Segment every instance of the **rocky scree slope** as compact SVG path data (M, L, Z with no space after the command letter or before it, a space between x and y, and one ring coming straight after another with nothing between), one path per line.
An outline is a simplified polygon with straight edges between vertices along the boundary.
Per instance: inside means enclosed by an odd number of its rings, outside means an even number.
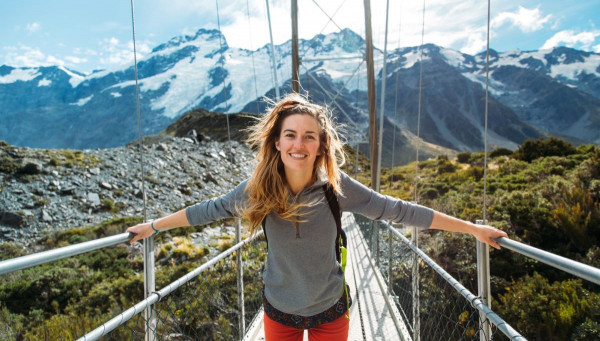
M163 135L145 137L142 148L144 179L143 183L140 166L139 144L135 143L117 148L79 151L23 148L0 142L0 241L16 241L29 244L49 232L92 225L116 217L143 216L143 185L145 189L147 199L146 210L148 219L154 219L183 208L188 205L223 194L248 177L252 168L253 153L246 145L236 142L217 142L205 137L201 139L190 137L170 137Z

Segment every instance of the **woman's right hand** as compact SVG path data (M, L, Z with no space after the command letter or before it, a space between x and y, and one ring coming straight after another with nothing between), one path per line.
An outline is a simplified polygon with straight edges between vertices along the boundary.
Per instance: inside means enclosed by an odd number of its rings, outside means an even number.
M154 234L154 230L152 230L150 221L146 223L141 223L137 225L127 228L126 232L135 233L134 237L130 240L130 244L132 244L139 240L147 238Z

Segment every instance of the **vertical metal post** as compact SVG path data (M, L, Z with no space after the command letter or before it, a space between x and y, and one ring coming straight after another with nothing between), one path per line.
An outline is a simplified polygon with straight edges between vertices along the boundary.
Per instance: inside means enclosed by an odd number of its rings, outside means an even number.
M144 297L147 298L155 291L155 277L154 236L143 239L143 244L144 248L143 252L144 264ZM152 304L145 309L146 332L145 335L145 341L151 341L155 340L155 332L157 323L156 320L156 315Z
M417 254L413 252L412 277L412 291L413 313L413 332L414 330L413 339L415 341L420 341L420 316L419 283L419 266L418 261L419 259ZM416 227L412 227L412 233L411 240L414 245L418 248L418 230Z
M299 76L299 64L298 32L298 5L297 0L291 0L291 10L292 32L292 91L298 94L299 90L300 81Z
M491 308L490 272L489 263L489 245L478 241L476 242L477 252L477 262L478 284L478 294L485 305ZM486 341L491 340L491 326L486 315L480 312L479 314L480 326L480 341ZM487 220L477 220L476 224L487 224Z
M245 332L245 325L244 290L243 275L242 252L242 248L236 251L237 259L237 283L238 295L239 317L240 340L242 340L244 336ZM236 230L236 243L240 243L242 239L241 234L242 228L241 219L238 218L237 222L238 222Z
M376 222L375 225L374 235L376 239L375 240L375 263L378 268L380 263L379 261L380 257L379 258L380 244L380 239L379 235L380 233L379 222Z
M393 239L392 226L391 223L388 227L388 293L391 295L393 292L392 286L393 284L392 274L393 244Z
M369 134L371 166L371 188L377 190L376 185L377 181L378 149L376 110L375 76L374 72L373 49L372 36L371 15L370 0L364 0L365 16L365 32L366 52L368 93L369 115Z
M361 143L357 142L356 147L355 153L356 153L355 170L355 180L357 180L358 169L359 155L359 148L360 144Z

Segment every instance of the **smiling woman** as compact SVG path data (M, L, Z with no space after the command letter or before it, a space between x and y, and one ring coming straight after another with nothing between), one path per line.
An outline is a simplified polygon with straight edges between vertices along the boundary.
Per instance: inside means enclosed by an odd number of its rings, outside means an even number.
M293 192L296 194L312 179L314 175L312 171L317 156L322 155L320 145L320 129L316 120L312 116L301 114L294 114L284 119L282 125L282 130L279 138L275 143L276 149L280 152L282 161L284 165L285 176ZM307 180L305 177L311 177Z
M302 339L303 330L308 330L309 340L346 340L348 335L350 300L342 266L333 247L339 239L337 229L337 213L346 212L357 213L372 219L392 221L422 228L433 228L456 232L470 233L483 242L499 247L491 238L508 236L504 232L489 226L474 224L454 218L428 208L377 193L349 177L338 167L344 162L343 147L327 109L309 102L306 98L297 94L290 94L274 105L250 129L249 142L258 148L257 165L250 178L228 193L217 198L206 200L163 218L131 227L127 231L137 234L130 242L149 237L163 230L181 226L202 225L220 219L237 216L246 218L253 233L262 225L268 237L268 254L263 276L263 303L265 314L264 324L266 341Z

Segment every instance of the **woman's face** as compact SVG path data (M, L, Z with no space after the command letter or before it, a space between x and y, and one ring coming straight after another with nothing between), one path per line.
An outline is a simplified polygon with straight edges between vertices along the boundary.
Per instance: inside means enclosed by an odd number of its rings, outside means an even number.
M304 171L312 173L315 161L317 156L321 155L320 148L320 128L316 119L310 115L304 114L294 114L287 117L283 120L279 138L275 143L276 148L280 153L286 172L292 171L296 172L300 171Z

